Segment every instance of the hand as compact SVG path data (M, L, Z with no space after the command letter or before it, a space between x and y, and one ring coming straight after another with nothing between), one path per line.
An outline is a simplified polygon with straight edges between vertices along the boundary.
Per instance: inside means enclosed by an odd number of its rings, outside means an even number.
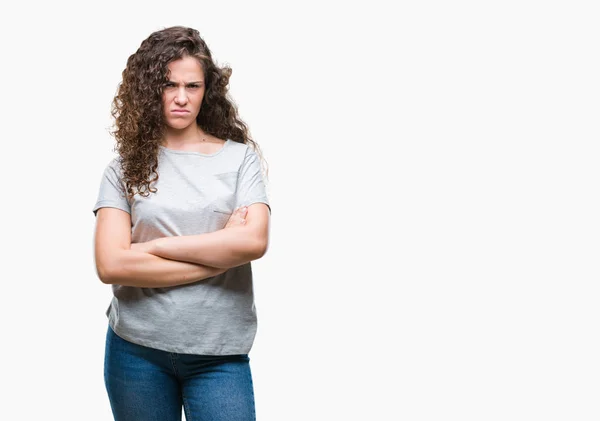
M226 228L232 227L235 226L242 226L246 224L247 207L244 206L235 210L230 217L225 227Z

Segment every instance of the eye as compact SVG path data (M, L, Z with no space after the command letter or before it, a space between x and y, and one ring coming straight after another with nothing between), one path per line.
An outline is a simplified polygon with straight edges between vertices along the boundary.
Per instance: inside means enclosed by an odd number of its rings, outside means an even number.
M191 89L196 89L200 88L201 85L197 84L191 84L187 86Z
M164 86L166 88L170 88L175 87L175 83L171 82L166 82Z

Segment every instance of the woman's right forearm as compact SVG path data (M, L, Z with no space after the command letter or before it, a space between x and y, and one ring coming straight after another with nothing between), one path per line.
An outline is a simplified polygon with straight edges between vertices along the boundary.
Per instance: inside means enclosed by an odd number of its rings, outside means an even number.
M224 273L228 269L217 268L162 258L145 252L134 250L120 250L108 259L104 259L108 262L103 267L97 266L98 275L105 284L116 284L125 286L146 287L168 287L192 283Z

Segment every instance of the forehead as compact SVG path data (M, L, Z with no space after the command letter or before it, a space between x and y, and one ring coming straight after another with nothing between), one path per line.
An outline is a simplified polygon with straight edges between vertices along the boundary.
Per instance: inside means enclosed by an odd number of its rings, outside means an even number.
M168 66L171 81L172 80L177 79L186 80L203 81L203 71L202 67L200 63L197 59L192 57L187 56L180 59L175 60L169 63Z

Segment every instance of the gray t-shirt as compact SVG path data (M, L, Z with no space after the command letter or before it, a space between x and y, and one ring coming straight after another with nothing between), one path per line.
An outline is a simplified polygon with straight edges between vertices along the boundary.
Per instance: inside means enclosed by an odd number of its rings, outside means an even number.
M130 201L125 198L119 157L114 158L107 166L102 177L97 201L93 209L94 215L101 207L114 207L130 213L132 224L132 242L145 242L159 237L202 234L222 229L235 209L259 202L269 205L258 155L249 146L228 139L219 151L212 154L168 149L161 146L158 157L159 178L155 186L159 190L145 198L137 194ZM114 296L106 312L110 325L119 336L134 343L170 352L210 355L244 354L250 352L256 333L257 323L253 292L251 263L246 263L216 276L187 285L161 288L146 288L112 285Z

